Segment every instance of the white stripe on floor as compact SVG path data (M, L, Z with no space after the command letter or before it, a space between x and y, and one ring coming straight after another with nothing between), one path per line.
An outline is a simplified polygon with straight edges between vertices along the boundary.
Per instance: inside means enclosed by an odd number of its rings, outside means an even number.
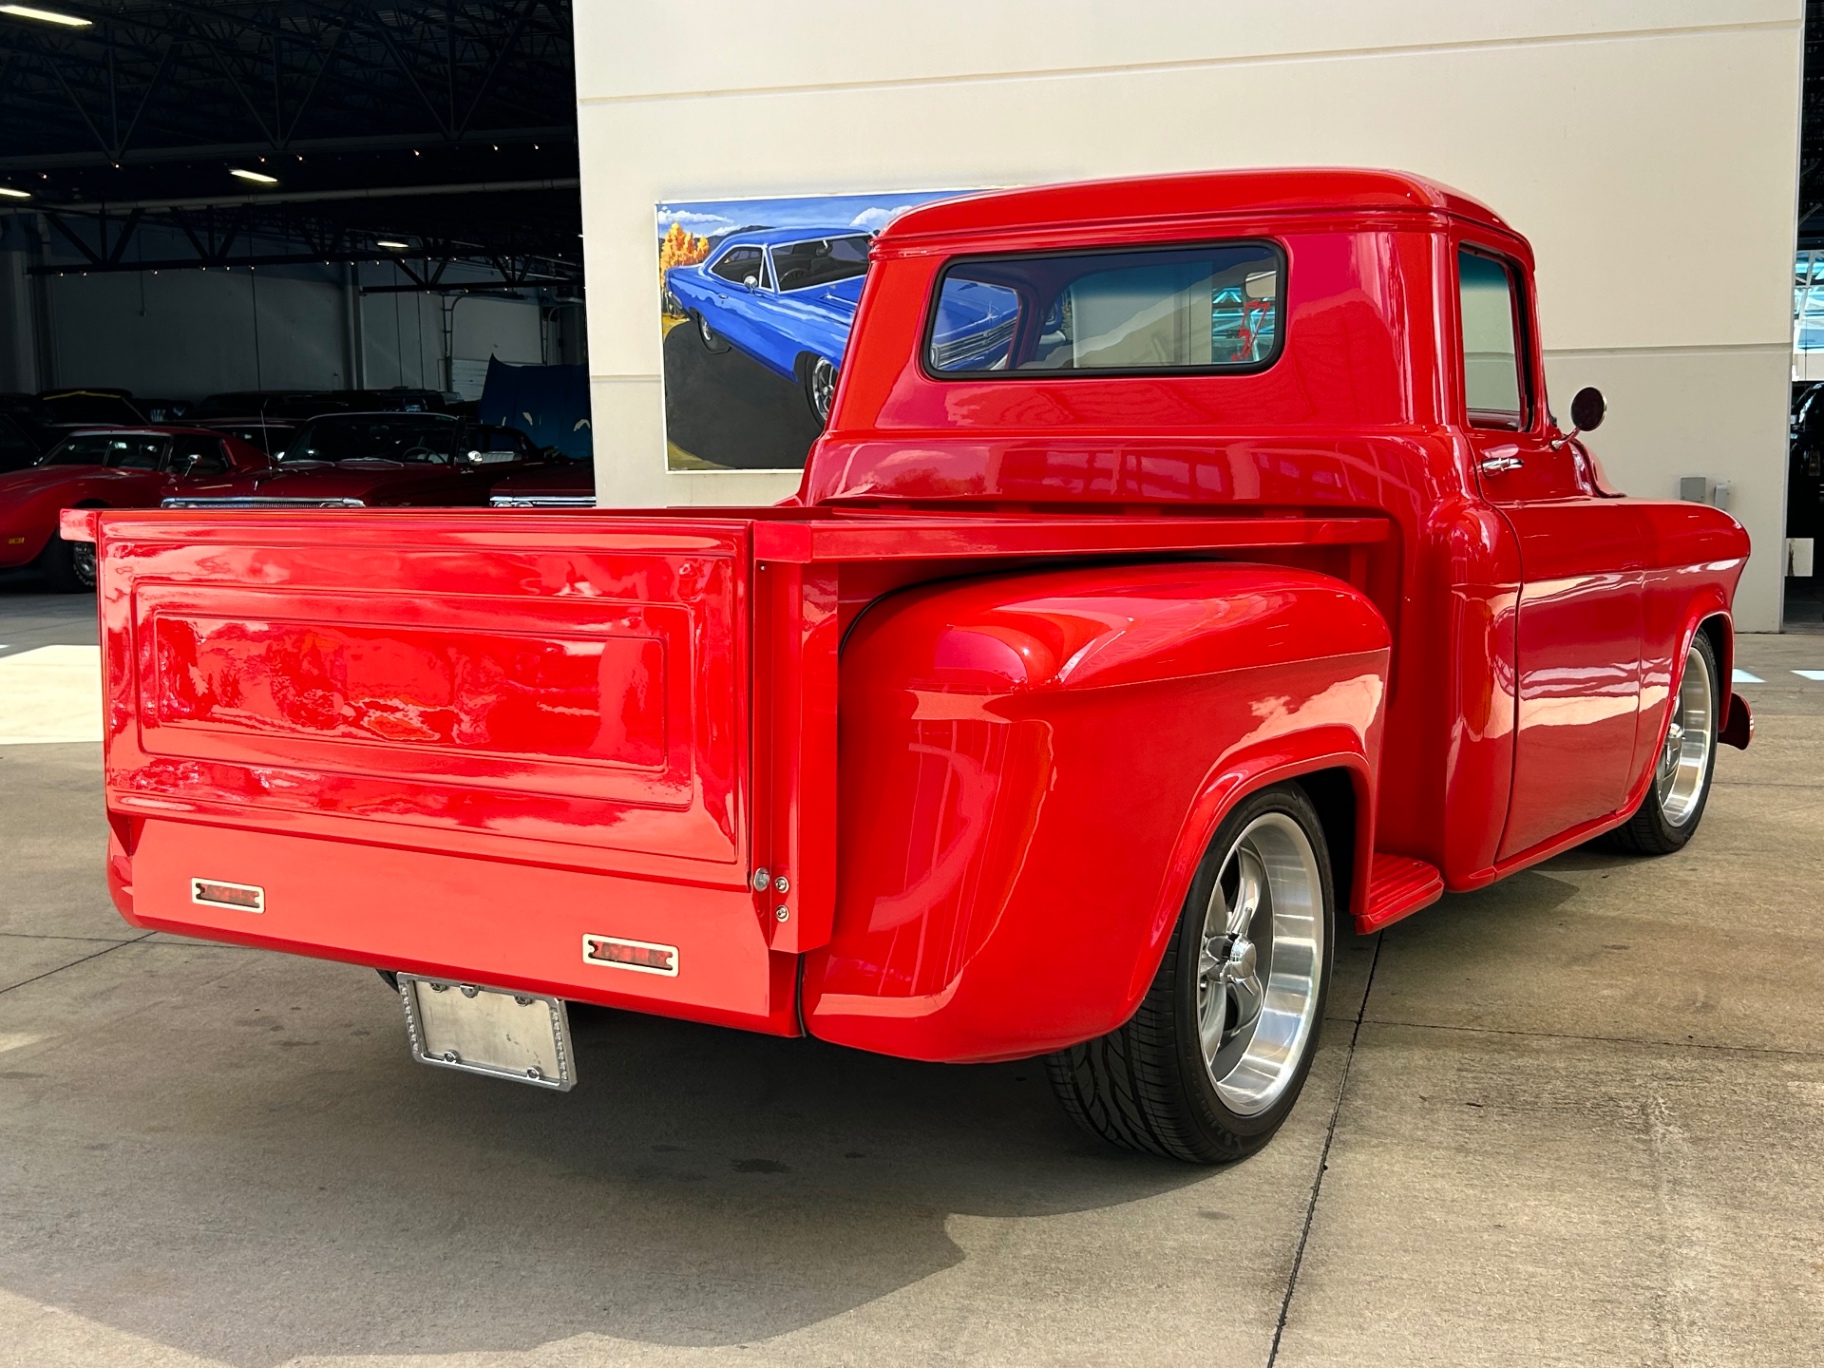
M1732 682L1737 684L1746 683L1758 684L1765 682L1761 677L1740 668L1732 669Z
M0 745L69 742L99 742L102 738L102 711L99 646L89 645L51 645L0 658Z
M1812 682L1824 682L1824 670L1816 670L1796 669L1791 672Z

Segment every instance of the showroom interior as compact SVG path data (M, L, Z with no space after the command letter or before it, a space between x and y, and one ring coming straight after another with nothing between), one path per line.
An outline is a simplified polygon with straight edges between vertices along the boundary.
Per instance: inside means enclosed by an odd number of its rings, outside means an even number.
M0 6L0 1364L290 1365L1155 1364L1801 1364L1824 1342L1824 922L1824 580L1824 0L1547 0L1486 5L943 0L828 9L712 0L39 0ZM1271 167L1408 172L1488 208L1428 210L1529 244L1538 340L1509 346L1543 381L1545 452L1582 440L1601 490L1688 513L1686 579L1720 578L1701 699L1634 650L1635 707L1678 717L1628 755L1667 765L1705 735L1703 831L1654 858L1603 824L1478 882L1438 878L1421 912L1370 922L1377 856L1313 785L1336 935L1298 1085L1273 1141L1214 1168L1105 1146L1060 1090L1057 1053L894 1054L818 1031L811 893L867 883L852 835L928 799L929 822L870 858L929 872L877 904L885 937L916 901L1033 879L1037 856L966 866L968 842L1028 840L1069 801L1072 712L1155 687L1125 676L1047 714L1015 685L991 704L957 703L942 650L883 707L862 698L901 623L877 608L1059 555L1068 575L1193 548L1162 538L997 552L900 578L885 539L819 580L817 520L897 515L893 482L990 406L930 403L905 433L841 427L942 379L936 315L895 377L850 378L880 233L900 267L965 221L975 192ZM1532 717L1495 646L1485 674L1416 684L1380 665L1306 694L1266 683L1238 713L1263 751L1289 718L1402 708L1457 720L1433 741L1375 721L1362 768L1447 766L1544 716L1614 721L1613 661L1563 669ZM680 1007L696 941L609 925L637 878L710 890L718 831L753 839L734 891L759 920L760 1007ZM362 896L435 825L453 844L384 895L426 940L417 958L321 949L283 929L282 879L319 879L351 926L374 920ZM571 913L599 918L563 941L566 967L612 965L659 1005L456 971L460 937L502 948ZM980 494L1035 447L1116 427L1054 406L969 481L904 485L912 513L1049 520L1043 497ZM1365 534L1367 506L1262 552L1368 602L1412 525ZM485 1068L432 1044L434 1013L480 997L553 1013L553 1056ZM1520 589L1473 583L1395 619L1362 657L1519 614ZM274 858L270 878L175 862L243 839L232 803L281 811L257 840L319 839L335 859ZM1087 845L1158 795L1117 789L1051 878L1116 907L1122 864ZM1269 250L1232 268L1226 303L1265 374L1292 337L1248 332L1288 277ZM216 937L134 906L133 859L185 876L185 906L258 927ZM1680 535L1678 511L1612 576L1571 558L1541 598L1571 604L1641 570ZM591 576L551 548L643 513L667 557L614 541ZM448 689L356 713L350 681L408 668ZM792 787L823 762L844 786L897 778L905 791L819 806ZM1474 792L1430 779L1393 790L1457 832ZM905 933L861 978L971 959ZM987 256L1107 252L1027 224ZM799 505L817 442L840 461L834 512ZM607 855L561 853L565 821L638 858L597 888ZM1036 594L980 630L1004 645L1057 604ZM1336 302L1338 317L1415 286L1393 269ZM913 738L886 756L857 742L865 712ZM993 804L996 786L1057 765L1017 813ZM962 596L924 610L932 633L991 610ZM424 799L415 785L446 761L471 789ZM999 717L1021 719L1001 749L954 739ZM1146 587L1083 618L1142 623ZM946 996L937 990L877 1010L882 1031ZM1141 753L1160 738L1125 721L1102 740ZM1211 815L1249 785L1229 774L1200 797ZM394 793L374 766L421 744ZM1592 387L1595 420L1572 434L1571 396ZM1066 516L1176 517L1082 502ZM982 944L1011 918L955 916ZM462 693L502 703L486 735ZM1256 493L1261 525L1304 515ZM629 818L612 784L657 797ZM1159 1091L1137 1062L1114 1090ZM362 612L411 624L384 641Z

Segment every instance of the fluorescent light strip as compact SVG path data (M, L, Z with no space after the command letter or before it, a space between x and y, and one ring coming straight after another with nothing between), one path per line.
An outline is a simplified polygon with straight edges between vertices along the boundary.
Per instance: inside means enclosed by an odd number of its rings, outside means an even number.
M17 199L28 199L32 197L31 192L20 190L7 186L0 186L0 196Z
M376 240L375 245L380 248L392 250L409 250L410 244L406 242L393 240Z
M20 18L30 19L75 28L84 28L92 26L93 21L84 17L17 4L0 4L0 13Z
M277 178L262 172L238 168L231 168L230 175L248 181L261 184L278 184Z

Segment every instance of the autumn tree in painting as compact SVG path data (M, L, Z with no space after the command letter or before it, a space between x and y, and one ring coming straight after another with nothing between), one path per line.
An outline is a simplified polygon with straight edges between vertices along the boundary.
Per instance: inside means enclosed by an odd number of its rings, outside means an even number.
M709 253L710 243L708 238L693 235L686 231L679 222L674 221L667 233L661 238L659 260L662 308L666 313L676 313L676 306L665 286L665 273L673 266L694 264L703 261Z

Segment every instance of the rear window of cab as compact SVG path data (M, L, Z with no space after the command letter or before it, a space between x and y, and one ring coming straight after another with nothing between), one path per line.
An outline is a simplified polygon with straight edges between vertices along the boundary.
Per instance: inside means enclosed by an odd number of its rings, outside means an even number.
M1136 375L1187 375L1257 371L1273 363L1283 344L1284 253L1273 242L1251 241L959 258L948 265L939 279L927 325L923 357L926 371L939 379Z

